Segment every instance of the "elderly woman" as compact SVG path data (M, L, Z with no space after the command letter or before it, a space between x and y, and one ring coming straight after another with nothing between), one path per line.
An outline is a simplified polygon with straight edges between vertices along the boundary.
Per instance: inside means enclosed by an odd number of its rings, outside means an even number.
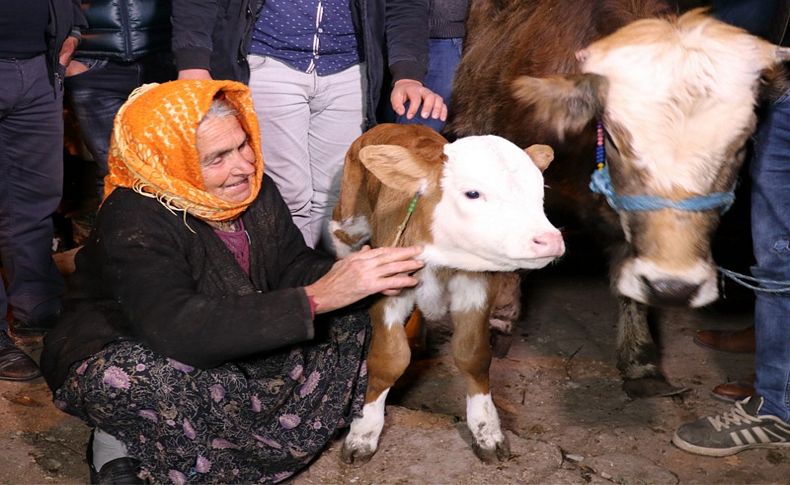
M368 322L366 312L339 309L377 292L392 294L417 282L410 274L423 265L414 258L421 248L386 248L363 251L337 262L308 248L270 178L264 176L257 122L246 86L228 81L179 81L145 86L134 93L115 118L107 193L91 240L79 251L65 314L46 340L41 366L58 407L96 427L93 446L93 480L115 482L140 478L161 482L278 482L305 466L361 407L364 395Z

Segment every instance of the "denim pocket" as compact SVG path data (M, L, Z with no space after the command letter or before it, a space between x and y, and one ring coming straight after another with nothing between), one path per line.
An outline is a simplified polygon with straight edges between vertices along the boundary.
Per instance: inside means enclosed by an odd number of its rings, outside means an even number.
M108 61L105 59L81 58L78 57L73 59L73 61L77 61L85 65L87 68L86 70L80 73L66 77L67 80L76 78L88 75L97 71L103 68L107 65Z

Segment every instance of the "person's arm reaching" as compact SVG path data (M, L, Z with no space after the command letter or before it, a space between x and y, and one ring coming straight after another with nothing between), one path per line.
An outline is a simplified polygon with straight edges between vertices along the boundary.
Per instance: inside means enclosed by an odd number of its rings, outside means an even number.
M211 79L210 68L210 60L213 49L212 36L219 13L218 0L172 0L172 39L171 44L177 70L179 71L179 79Z

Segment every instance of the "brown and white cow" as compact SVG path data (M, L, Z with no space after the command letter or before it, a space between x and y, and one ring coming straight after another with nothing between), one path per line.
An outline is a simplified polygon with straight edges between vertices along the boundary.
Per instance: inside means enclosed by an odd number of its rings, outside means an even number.
M621 298L618 338L618 366L626 379L625 388L632 396L672 393L657 366L658 353L647 326L647 305L703 306L718 298L716 268L711 255L710 240L719 220L721 207L698 210L667 208L635 211L609 208L603 196L592 194L588 186L595 167L596 119L603 123L608 168L616 196L647 196L669 205L689 204L690 198L731 191L744 158L744 145L757 124L754 108L780 60L773 45L696 10L677 17L666 3L655 0L613 0L605 1L547 0L526 2L487 0L472 0L464 54L455 80L450 131L457 136L498 134L521 146L542 142L554 146L557 158L546 175L548 209L574 213L583 224L598 232L598 240L610 240L612 285Z
M346 156L341 193L329 226L337 254L342 257L368 243L373 246L422 245L425 267L417 273L421 284L396 296L382 297L370 310L373 329L368 365L368 388L362 416L353 421L341 453L345 462L365 462L375 453L384 421L384 405L388 390L407 368L411 355L403 325L416 306L430 319L438 319L449 311L455 327L452 342L454 361L467 380L467 421L475 441L475 452L486 461L509 456L509 448L490 394L488 373L491 357L487 319L497 286L499 272L541 268L565 252L561 234L547 219L543 210L543 178L541 172L553 158L548 146L534 146L524 150L498 136L479 136L463 138L451 143L425 126L379 125L354 141ZM414 210L408 218L410 203ZM411 201L419 194L416 205Z

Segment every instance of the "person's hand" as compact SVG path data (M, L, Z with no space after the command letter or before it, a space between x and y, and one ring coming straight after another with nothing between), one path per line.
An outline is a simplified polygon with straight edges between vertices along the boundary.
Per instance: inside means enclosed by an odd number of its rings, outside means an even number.
M71 60L66 67L65 76L69 77L80 74L87 71L89 69L88 66L81 62L76 60Z
M447 107L442 98L416 80L406 79L400 79L393 86L390 99L393 109L397 114L402 116L405 112L407 119L412 119L420 108L421 118L429 118L438 119L445 121L447 117ZM410 102L408 112L406 112L405 105L406 101Z
M328 312L351 304L367 296L380 292L390 296L398 295L401 289L415 286L419 281L411 274L424 266L424 262L413 259L422 252L422 247L417 246L396 248L388 247L373 249L365 245L359 252L353 253L335 263L328 273L312 284L305 287L306 294L311 297L316 305L316 314Z
M68 36L64 41L59 54L59 63L63 66L68 66L79 42L77 38L72 36Z
M179 71L178 76L178 80L211 80L212 78L209 70L205 69L185 69Z

